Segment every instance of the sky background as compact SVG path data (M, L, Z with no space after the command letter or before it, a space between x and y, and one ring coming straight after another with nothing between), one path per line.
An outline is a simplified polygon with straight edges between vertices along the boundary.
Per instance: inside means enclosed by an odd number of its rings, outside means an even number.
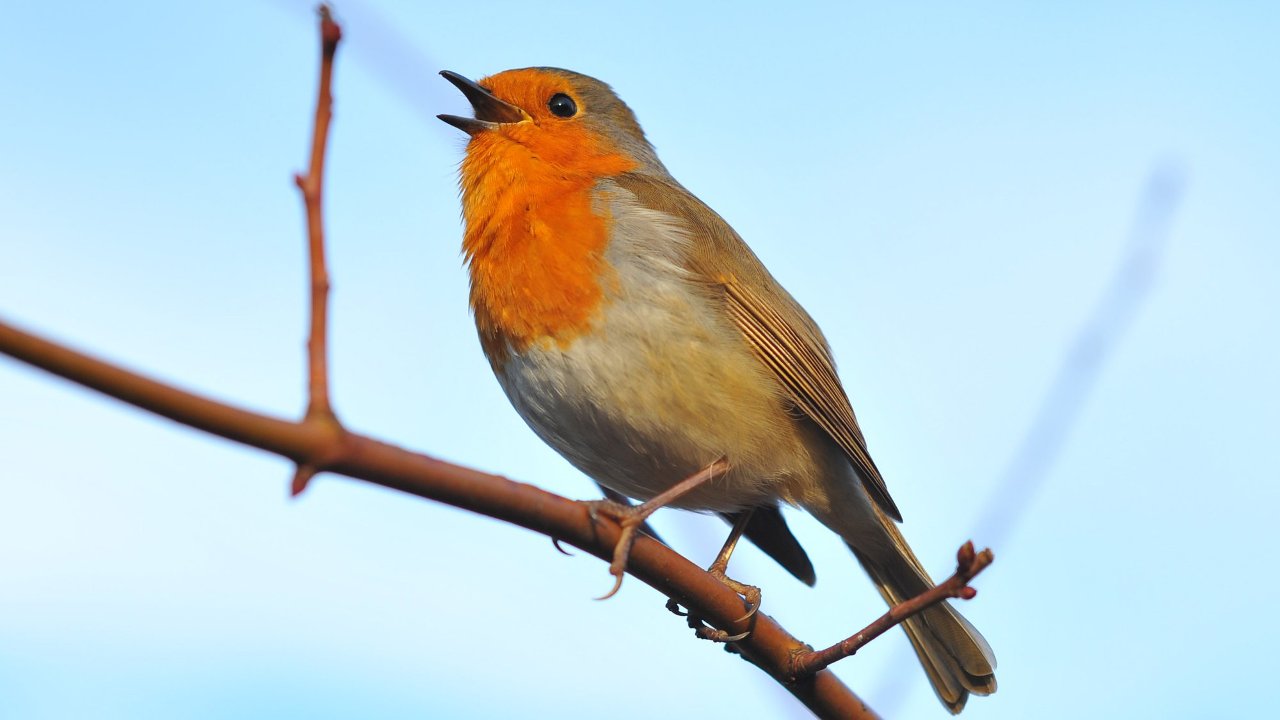
M332 379L336 408L351 429L573 497L595 497L594 486L535 438L510 408L481 355L467 310L455 173L465 138L433 115L467 112L465 100L435 73L446 68L474 77L532 64L568 67L606 80L633 107L671 172L731 223L826 330L875 459L906 518L904 532L934 575L946 575L964 538L995 545L996 564L977 581L979 597L962 608L998 653L999 694L971 700L966 718L1259 717L1274 708L1275 616L1275 509L1280 500L1280 322L1280 59L1280 8L1263 3L879 4L633 4L368 2L337 4L347 37L339 56L326 202L333 282ZM807 717L807 712L753 668L692 636L654 591L631 579L610 602L593 602L611 584L604 563L581 554L566 559L534 533L362 483L322 476L299 501L287 499L288 463L183 429L0 358L0 718L496 718ZM290 176L306 162L318 53L314 18L305 2L105 3L6 3L0 59L0 317L181 385L265 412L296 418L304 406L305 257L301 205ZM1002 483L1062 366L1121 265L1153 174L1177 189L1152 283L1085 392L1059 452L1012 512ZM805 641L827 645L881 613L882 604L841 542L805 516L788 516L817 565L818 587L804 588L751 547L738 551L731 575L764 588L764 610ZM834 670L886 717L945 717L897 630ZM654 524L686 556L708 564L726 529L717 519L667 511Z

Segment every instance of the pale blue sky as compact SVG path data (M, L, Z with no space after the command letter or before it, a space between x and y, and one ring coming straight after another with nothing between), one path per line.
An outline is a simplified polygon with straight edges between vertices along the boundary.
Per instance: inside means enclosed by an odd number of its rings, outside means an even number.
M351 428L574 497L593 496L592 485L536 439L511 410L483 360L466 310L455 175L464 137L432 117L467 105L435 72L448 68L473 77L527 65L565 66L607 80L635 110L672 173L728 219L826 330L875 458L907 520L904 530L929 568L945 575L957 545L971 534L1071 344L1121 259L1146 181L1156 167L1180 168L1185 185L1155 284L1086 400L1060 456L1012 530L976 528L1001 540L977 599L963 608L999 654L1000 693L970 703L966 718L1251 717L1270 711L1277 622L1261 603L1274 595L1280 435L1279 325L1280 11L1260 3L872 4L635 4L632 10L560 3L368 3L337 4L348 36L339 56L327 204L333 281L333 382L337 408ZM591 601L610 586L603 562L557 554L547 540L497 522L351 481L321 478L299 502L286 500L287 463L189 432L0 359L0 718L206 718L805 717L804 711L749 666L692 637L653 591L633 580L610 602ZM304 2L154 3L7 3L0 65L0 316L184 385L282 416L301 411L305 281L301 208L290 175L305 163L317 57L313 18ZM810 590L746 548L732 574L764 588L764 609L807 642L828 644L881 612L881 603L842 544L812 521L791 515L820 576ZM944 717L897 631L835 669L871 705L895 717ZM708 563L725 530L716 519L662 512L655 523L690 558Z

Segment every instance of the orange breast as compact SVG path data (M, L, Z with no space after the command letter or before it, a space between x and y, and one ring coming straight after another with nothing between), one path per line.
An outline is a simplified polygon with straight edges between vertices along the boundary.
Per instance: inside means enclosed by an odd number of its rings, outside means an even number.
M618 155L612 161L576 174L553 168L524 146L485 132L471 139L462 168L463 209L466 227L463 245L471 280L470 299L483 347L491 362L500 367L509 347L518 352L538 343L566 345L588 329L602 304L610 270L602 257L608 242L609 220L606 210L593 207L592 191L599 177L624 171L630 163Z

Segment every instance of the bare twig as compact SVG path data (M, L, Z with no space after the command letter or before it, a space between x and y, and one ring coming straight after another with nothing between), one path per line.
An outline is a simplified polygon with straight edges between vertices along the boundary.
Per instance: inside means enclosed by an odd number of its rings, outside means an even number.
M322 197L325 160L329 125L331 120L332 96L331 88L334 59L341 36L341 27L333 21L330 9L326 4L319 7L321 46L321 62L311 148L310 164L306 175L295 174L295 182L302 194L308 228L310 276L310 330L308 340L308 379L309 397L305 422L333 425L333 429L341 429L330 402L327 359L327 311L330 286L325 257ZM299 464L289 490L295 497L305 490L310 479L325 467Z
M310 335L308 343L309 375L309 399L308 416L332 416L329 396L327 364L327 304L329 289L329 280L325 261L322 204L324 167L332 103L331 84L334 58L342 30L332 19L328 6L322 5L320 9L322 53L309 169L306 175L296 174L295 181L303 196L308 230L311 277Z
M792 672L794 677L803 677L820 670L839 660L851 656L871 641L911 617L948 599L973 599L977 591L969 585L970 581L993 561L993 554L988 548L976 554L972 541L968 541L957 551L957 570L951 577L926 591L895 606L865 628L834 645L823 650L796 653L792 660Z

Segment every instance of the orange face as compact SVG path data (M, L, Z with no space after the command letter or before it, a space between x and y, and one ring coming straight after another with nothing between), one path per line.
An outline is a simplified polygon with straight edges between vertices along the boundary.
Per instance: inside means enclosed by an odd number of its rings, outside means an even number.
M538 343L567 344L589 328L602 303L610 270L602 259L610 231L609 218L601 212L595 196L600 179L633 169L637 162L621 153L605 134L591 130L590 106L569 78L539 70L513 70L481 80L478 88L450 78L468 95L476 109L476 118L445 118L472 135L461 169L465 231L463 246L471 279L471 302L484 349L493 363L500 366L510 348L518 352Z
M623 155L605 135L592 131L584 120L593 110L569 78L536 69L509 70L483 79L478 83L497 98L522 110L528 116L526 121L498 123L493 130L473 135L473 142L488 143L503 140L518 144L537 156L543 162L562 172L600 177L621 173L635 164Z

